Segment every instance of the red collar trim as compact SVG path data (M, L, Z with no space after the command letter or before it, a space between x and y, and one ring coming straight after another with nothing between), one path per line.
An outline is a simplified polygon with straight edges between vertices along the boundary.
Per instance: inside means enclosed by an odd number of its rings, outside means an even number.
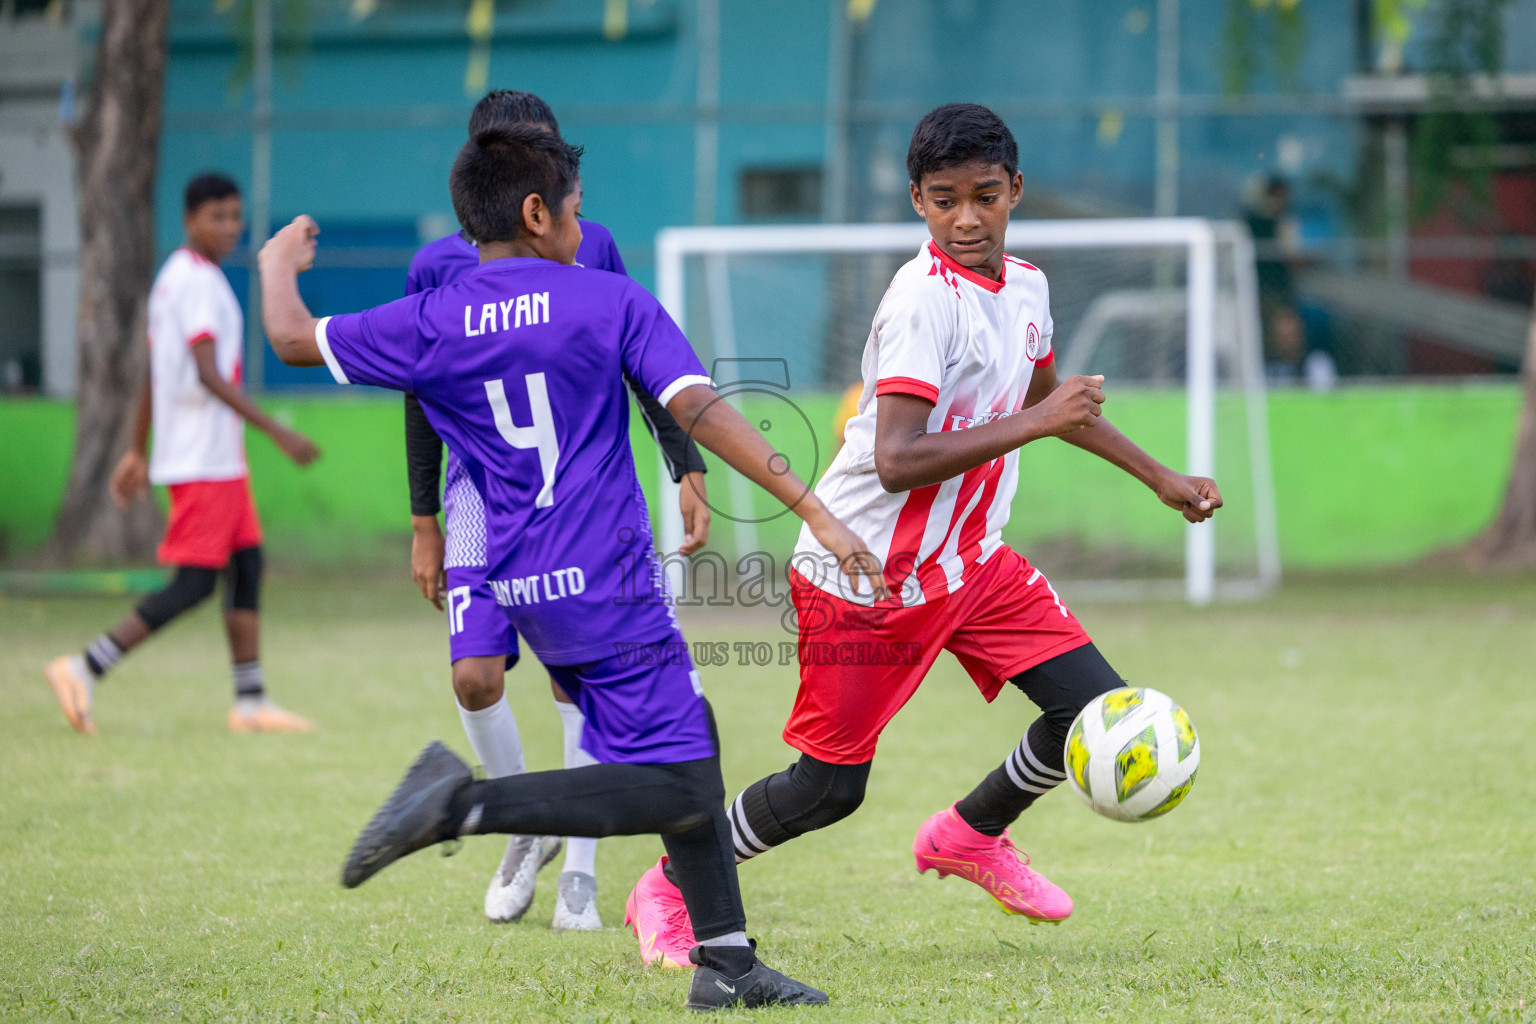
M181 246L180 249L188 254L196 262L204 265L215 266L213 262L194 250L189 246Z
M928 246L931 253L945 269L994 294L1000 292L1006 283L1006 259L1000 272L1000 280L994 281L958 263L930 239Z

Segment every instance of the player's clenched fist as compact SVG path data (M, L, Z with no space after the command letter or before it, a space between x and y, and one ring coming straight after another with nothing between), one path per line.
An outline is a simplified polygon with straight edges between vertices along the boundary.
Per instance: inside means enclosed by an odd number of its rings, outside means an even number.
M1161 475L1155 484L1154 489L1163 503L1182 513L1189 523L1202 522L1212 517L1223 504L1223 500L1215 481L1204 477L1187 476L1170 470Z
M258 256L259 264L264 268L270 265L272 261L281 261L301 273L313 267L317 244L315 240L320 231L316 223L309 215L300 215L273 235L262 248Z
M1090 376L1072 376L1064 381L1034 408L1044 434L1051 436L1060 436L1092 425L1102 414L1101 407L1105 400L1102 375Z

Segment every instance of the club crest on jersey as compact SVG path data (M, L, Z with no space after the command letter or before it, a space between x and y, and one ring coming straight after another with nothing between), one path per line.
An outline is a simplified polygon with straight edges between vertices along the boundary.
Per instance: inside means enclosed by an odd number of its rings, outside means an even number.
M1032 322L1027 326L1026 337L1025 351L1026 357L1033 362L1037 357L1039 349L1039 334L1035 324Z

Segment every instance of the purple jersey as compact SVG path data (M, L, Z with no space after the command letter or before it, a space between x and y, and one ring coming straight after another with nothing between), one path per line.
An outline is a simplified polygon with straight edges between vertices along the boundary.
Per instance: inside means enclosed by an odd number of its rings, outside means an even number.
M450 450L447 457L442 501L446 529L445 568L483 568L487 565L485 515L482 501L466 469ZM479 265L479 249L458 232L426 244L414 256L408 271L406 295L412 294L453 282ZM625 274L626 270L610 231L596 222L581 221L583 236L577 255L577 263L585 267Z
M544 663L566 666L614 656L614 642L646 643L670 636L675 628L629 446L626 373L663 405L684 388L709 381L685 337L653 296L625 277L534 258L513 258L483 262L456 282L368 310L321 319L316 332L319 347L337 382L375 385L415 393L436 432L460 458L486 505L488 581L518 631Z
M408 269L406 294L412 294L452 282L479 264L479 252L475 245L456 232L429 243L417 251ZM587 268L605 270L620 274L628 274L610 232L599 223L581 220L583 237L577 252L577 263Z

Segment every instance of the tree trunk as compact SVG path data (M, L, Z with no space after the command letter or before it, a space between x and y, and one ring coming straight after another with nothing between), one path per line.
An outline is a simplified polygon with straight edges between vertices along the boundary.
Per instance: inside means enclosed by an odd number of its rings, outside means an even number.
M105 0L95 67L88 105L74 133L78 170L81 228L76 437L69 480L49 552L54 563L116 563L146 559L153 553L161 517L153 500L140 500L125 512L116 509L107 492L108 478L131 438L136 403L147 367L147 299L154 271L154 191L165 66L168 0Z
M1524 399L1513 466L1501 509L1492 524L1468 545L1467 560L1476 569L1505 569L1536 568L1536 309L1533 310L1524 359Z

